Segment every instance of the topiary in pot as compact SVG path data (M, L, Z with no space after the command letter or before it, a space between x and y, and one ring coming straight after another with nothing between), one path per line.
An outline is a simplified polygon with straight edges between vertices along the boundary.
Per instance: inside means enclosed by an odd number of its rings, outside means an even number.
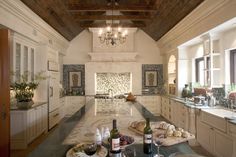
M28 76L28 72L24 74L20 76L22 77L21 78L20 81L16 82L15 82L11 85L11 89L15 92L15 97L17 101L17 107L21 109L26 109L30 108L33 104L33 102L32 97L33 99L34 95L35 88L36 90L39 84L39 80L40 81L47 78L43 76L42 77L43 72L39 72L39 73L35 75L35 80L30 82L27 81Z

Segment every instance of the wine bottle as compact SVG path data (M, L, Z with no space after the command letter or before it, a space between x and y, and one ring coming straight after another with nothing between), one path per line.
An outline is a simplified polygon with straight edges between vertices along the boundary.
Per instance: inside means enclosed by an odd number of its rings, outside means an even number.
M152 152L152 135L153 137L152 132L150 125L150 120L148 117L146 120L146 125L144 129L143 142L143 150L145 154L151 154Z
M113 121L113 128L110 132L110 153L113 154L119 154L121 153L120 144L120 139L119 132L117 128L117 122L115 118Z

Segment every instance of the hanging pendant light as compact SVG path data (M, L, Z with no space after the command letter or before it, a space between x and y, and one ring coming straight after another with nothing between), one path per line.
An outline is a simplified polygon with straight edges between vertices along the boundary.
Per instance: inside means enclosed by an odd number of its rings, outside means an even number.
M111 1L112 9L112 20L111 25L109 25L105 28L101 28L98 33L98 36L101 44L105 43L107 45L111 45L113 46L118 44L122 44L125 43L126 39L128 35L128 29L124 30L120 27L115 28L114 26L113 28L113 7L115 2L118 6L117 1L111 0L110 3Z

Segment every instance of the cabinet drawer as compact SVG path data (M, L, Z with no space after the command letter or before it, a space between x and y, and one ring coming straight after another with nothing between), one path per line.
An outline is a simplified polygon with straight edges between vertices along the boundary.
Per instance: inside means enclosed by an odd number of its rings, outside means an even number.
M207 113L203 111L201 115L201 121L208 124L209 125L214 127L224 132L226 132L227 125L227 121L224 119L220 117L215 116L211 114Z
M229 125L229 133L236 137L236 124L229 123L228 127Z
M59 109L56 109L56 110L50 113L49 114L49 129L50 129L58 123L60 119L60 114Z

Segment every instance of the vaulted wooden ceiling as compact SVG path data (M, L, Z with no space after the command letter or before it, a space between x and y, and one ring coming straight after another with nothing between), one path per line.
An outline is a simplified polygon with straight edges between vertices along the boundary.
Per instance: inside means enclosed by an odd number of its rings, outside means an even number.
M158 40L181 20L200 4L203 0L20 0L25 4L68 40L70 41L82 31L87 28L92 27L102 27L106 26L106 20L119 20L119 26L126 27L136 27L141 29L145 32L155 40ZM114 13L111 15L106 11L111 11L112 9Z

